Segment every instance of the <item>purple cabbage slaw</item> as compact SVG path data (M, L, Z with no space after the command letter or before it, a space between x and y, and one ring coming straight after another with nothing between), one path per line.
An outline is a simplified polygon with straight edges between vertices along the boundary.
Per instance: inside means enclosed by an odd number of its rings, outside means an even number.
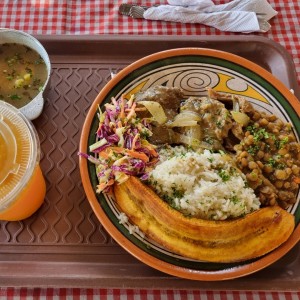
M91 154L79 153L80 155L96 165L96 170L99 183L97 186L97 193L104 192L109 192L114 183L121 183L127 180L131 176L136 176L143 180L148 179L149 172L158 161L158 153L155 146L149 143L147 138L152 135L150 122L152 120L148 118L139 118L136 112L145 108L138 108L133 96L128 100L122 95L120 99L112 98L111 103L105 104L105 112L101 111L100 106L98 115L99 121L99 125L96 134L96 142L88 147Z

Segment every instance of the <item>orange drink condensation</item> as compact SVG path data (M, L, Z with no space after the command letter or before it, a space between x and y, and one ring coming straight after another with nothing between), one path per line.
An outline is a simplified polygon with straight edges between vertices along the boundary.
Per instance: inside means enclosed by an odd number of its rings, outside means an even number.
M19 110L3 101L0 101L0 220L14 221L24 219L32 215L42 204L44 200L46 191L46 184L41 169L39 165L40 151L39 139L33 126Z

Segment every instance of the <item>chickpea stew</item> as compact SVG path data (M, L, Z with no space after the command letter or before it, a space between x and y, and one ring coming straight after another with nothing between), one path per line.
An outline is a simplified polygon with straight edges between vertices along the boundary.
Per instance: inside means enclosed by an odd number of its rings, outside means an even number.
M285 208L290 204L295 204L298 190L300 169L300 145L296 140L289 123L285 123L274 115L271 115L251 109L246 113L250 116L251 121L244 131L244 136L240 143L235 146L236 154L236 161L239 168L246 174L249 184L256 192L263 206L279 204Z
M291 124L284 122L276 116L265 112L256 110L244 97L223 94L211 91L211 97L224 102L224 99L228 100L229 98L238 104L239 109L242 114L248 117L247 123L239 124L234 120L231 130L233 134L226 137L224 146L230 151L233 150L237 166L246 176L249 186L254 190L260 201L262 206L268 206L279 205L284 208L296 202L300 180L300 144L296 141L296 137L293 133Z

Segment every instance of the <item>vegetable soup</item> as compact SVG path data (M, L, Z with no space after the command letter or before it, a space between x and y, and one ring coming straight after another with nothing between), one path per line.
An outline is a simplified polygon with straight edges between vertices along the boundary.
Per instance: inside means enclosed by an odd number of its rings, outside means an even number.
M21 44L13 43L5 43L0 45L0 99L13 105L18 108L22 107L28 103L34 98L35 98L42 89L47 77L47 70L45 62L39 54L34 50Z

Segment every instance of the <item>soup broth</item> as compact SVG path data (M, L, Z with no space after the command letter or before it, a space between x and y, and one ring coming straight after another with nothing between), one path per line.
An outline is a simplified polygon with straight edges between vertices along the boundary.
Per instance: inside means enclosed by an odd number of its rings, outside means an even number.
M0 99L13 105L18 108L22 107L31 101L42 89L47 77L47 70L45 62L39 54L34 50L21 44L11 43L0 44Z

